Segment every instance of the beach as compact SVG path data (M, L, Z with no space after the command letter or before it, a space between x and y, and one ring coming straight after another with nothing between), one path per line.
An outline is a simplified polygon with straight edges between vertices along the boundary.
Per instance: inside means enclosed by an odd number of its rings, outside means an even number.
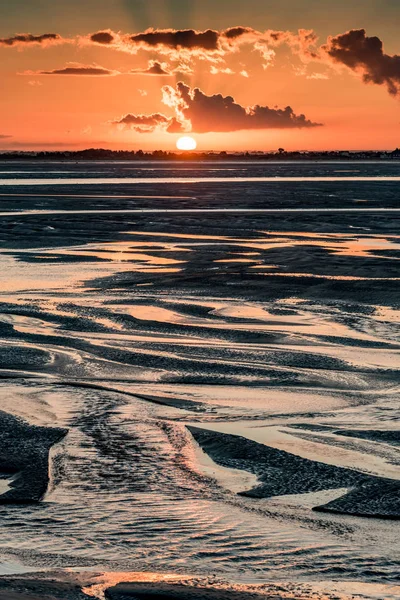
M400 492L399 407L400 385L400 247L398 198L400 167L398 161L192 163L27 161L0 161L0 492L0 598L202 599L207 600L270 598L398 598Z

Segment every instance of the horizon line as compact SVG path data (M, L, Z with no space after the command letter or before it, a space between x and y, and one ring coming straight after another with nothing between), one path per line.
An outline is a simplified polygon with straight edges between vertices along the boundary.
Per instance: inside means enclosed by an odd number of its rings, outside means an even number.
M183 151L171 150L166 150L158 148L143 150L142 148L136 149L113 149L105 147L95 147L91 147L76 149L72 148L68 149L64 149L58 148L52 149L44 148L28 149L6 148L0 149L0 154L6 154L17 153L21 154L50 153L79 153L92 151L93 152L102 152L117 153L121 152L135 154L142 153L145 155L156 153L161 153L169 155L187 156L204 154L217 155L222 154L265 155L274 155L283 156L289 154L308 154L331 153L377 153L381 152L386 153L395 153L400 150L399 147L392 149L385 148L355 149L337 148L333 149L313 150L304 149L288 150L282 149L282 151L276 150L200 150Z

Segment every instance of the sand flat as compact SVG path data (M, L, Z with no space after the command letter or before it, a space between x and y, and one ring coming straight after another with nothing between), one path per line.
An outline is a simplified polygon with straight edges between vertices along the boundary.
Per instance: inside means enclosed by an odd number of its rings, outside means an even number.
M7 452L22 460L22 450L46 448L39 461L31 452L27 482L42 481L33 506L15 501L3 506L0 551L11 552L25 569L61 569L59 594L81 596L95 583L112 597L135 593L161 595L165 581L139 582L127 573L162 573L169 577L192 576L203 580L206 597L223 597L226 584L242 594L280 595L299 598L347 597L346 584L354 596L394 598L397 573L393 558L399 550L399 521L395 495L399 479L398 431L400 380L398 166L391 164L278 164L203 165L106 163L5 165L0 162L1 205L0 258L0 396L4 413L3 460ZM65 584L66 569L88 569L88 580ZM24 575L19 582L3 582L0 593L24 594ZM55 595L50 583L27 583L30 594ZM90 579L98 572L124 574L101 583ZM15 434L15 418L28 443ZM222 583L216 589L212 577L217 570ZM254 581L268 587L254 590Z

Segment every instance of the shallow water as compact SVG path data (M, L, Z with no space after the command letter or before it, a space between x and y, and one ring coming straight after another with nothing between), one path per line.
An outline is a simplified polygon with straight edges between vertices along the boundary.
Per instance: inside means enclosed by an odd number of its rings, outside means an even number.
M375 213L386 212L393 213L400 212L400 209L392 208L319 208L311 208L301 209L297 208L293 209L284 208L280 209L235 208L207 209L170 209L166 208L152 209L126 209L66 210L36 210L18 211L0 212L0 217L15 216L51 215L74 214L134 214L155 214L162 213L185 214L218 213L216 214L235 213L261 213L266 214L289 213L322 213L326 212L333 213Z
M222 183L226 184L233 183L299 183L330 182L334 183L351 182L396 182L400 181L400 176L358 176L354 177L336 175L331 177L321 176L307 177L303 176L299 177L292 176L288 177L277 176L271 177L260 177L256 176L246 177L239 176L229 177L207 177L201 175L197 177L157 177L157 183L166 184L214 183ZM129 177L119 178L110 177L106 178L99 177L93 178L70 178L66 177L57 179L41 178L29 178L28 182L29 186L35 186L50 185L55 186L68 184L71 185L113 185L126 184L130 185L147 184L152 184L155 179L147 177L133 178ZM22 186L27 185L27 181L23 179L0 179L0 186Z
M13 170L20 180L2 179L0 249L0 409L20 416L33 425L66 427L70 433L51 450L49 490L40 504L0 506L1 522L0 549L6 570L15 558L26 567L68 567L218 576L232 582L270 581L315 582L324 589L337 579L345 592L376 585L391 594L398 577L399 521L311 510L347 493L339 478L327 489L259 498L236 495L257 485L253 464L221 465L201 450L187 427L194 426L213 431L222 453L225 434L236 435L239 448L243 438L303 459L360 473L395 481L399 480L400 447L375 433L399 431L400 362L398 185L400 164L240 164L247 176L220 179L208 176L227 165L153 165L155 179L120 177L121 170L139 169L126 163L50 164L0 162L0 178ZM360 171L361 175L338 180L342 171ZM159 174L173 168L173 182ZM179 171L196 171L183 181ZM358 205L361 196L372 206Z

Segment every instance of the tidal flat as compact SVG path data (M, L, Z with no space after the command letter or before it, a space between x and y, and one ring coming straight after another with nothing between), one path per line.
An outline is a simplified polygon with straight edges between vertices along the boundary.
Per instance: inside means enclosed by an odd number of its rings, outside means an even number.
M23 600L28 598L257 599L399 598L400 518L400 265L399 162L220 163L38 162L0 162L0 598Z

